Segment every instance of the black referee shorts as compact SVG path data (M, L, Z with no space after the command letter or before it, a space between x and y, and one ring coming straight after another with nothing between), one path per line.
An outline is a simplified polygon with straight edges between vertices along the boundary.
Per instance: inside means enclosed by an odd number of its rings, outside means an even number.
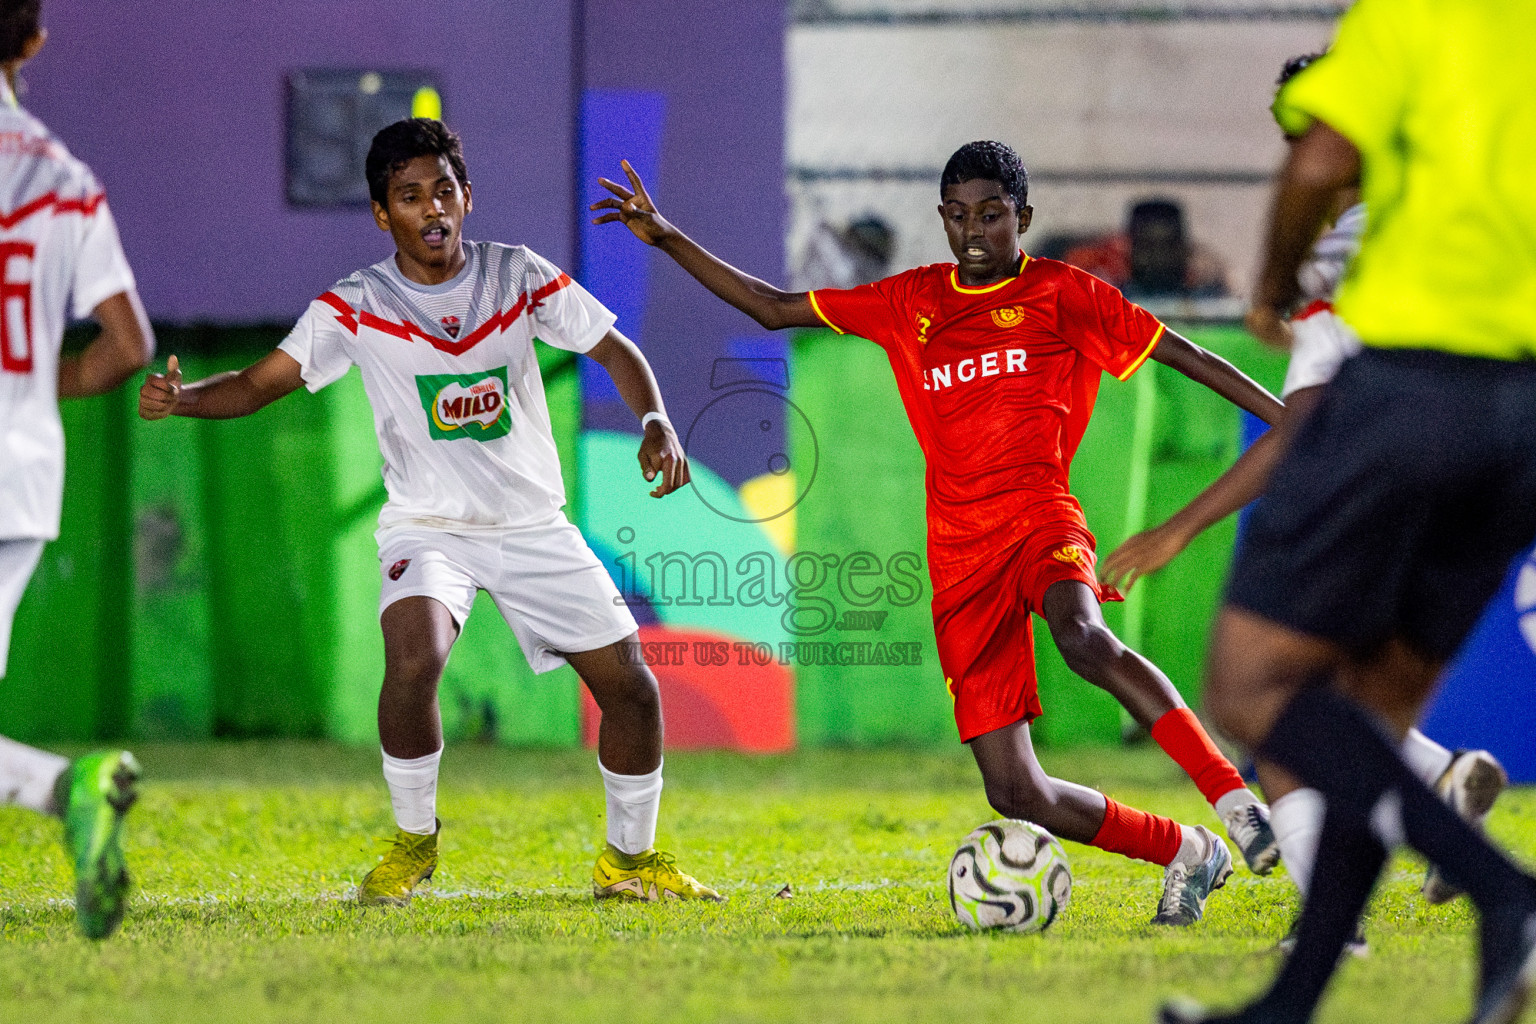
M1422 655L1447 661L1469 634L1515 558L1536 540L1536 363L1473 358L1425 350L1368 350L1346 363L1296 437L1247 523L1228 587L1227 602L1297 631L1333 642L1358 658L1370 658L1391 638L1401 638Z

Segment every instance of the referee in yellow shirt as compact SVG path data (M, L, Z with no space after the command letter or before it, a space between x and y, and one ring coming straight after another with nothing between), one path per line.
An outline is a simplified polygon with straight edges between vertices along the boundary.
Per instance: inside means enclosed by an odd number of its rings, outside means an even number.
M1328 812L1295 947L1268 993L1240 1012L1217 1016L1189 1006L1164 1007L1162 1021L1300 1024L1310 1019L1392 847L1406 842L1430 860L1479 907L1482 968L1473 1024L1508 1024L1519 1015L1536 972L1536 885L1416 779L1396 753L1402 734L1415 722L1442 667L1468 635L1514 559L1536 539L1536 57L1536 4L1526 0L1360 0L1343 19L1332 51L1290 81L1276 101L1282 124L1300 134L1281 173L1250 329L1274 337L1297 295L1296 272L1338 188L1360 175L1369 219L1361 248L1336 298L1336 310L1359 334L1366 349L1346 363L1298 434L1250 519L1213 639L1205 703L1221 729L1326 796Z

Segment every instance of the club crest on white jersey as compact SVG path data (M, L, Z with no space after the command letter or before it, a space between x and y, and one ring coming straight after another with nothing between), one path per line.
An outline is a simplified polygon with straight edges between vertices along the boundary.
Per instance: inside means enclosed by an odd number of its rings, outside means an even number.
M535 343L587 353L614 325L614 315L562 271L525 247L483 242L465 242L466 266L452 280L429 286L404 278L393 257L347 276L316 300L280 348L298 362L305 386L318 391L357 366L373 412L388 499L380 515L380 529L427 522L474 528L540 524L558 514L566 499Z

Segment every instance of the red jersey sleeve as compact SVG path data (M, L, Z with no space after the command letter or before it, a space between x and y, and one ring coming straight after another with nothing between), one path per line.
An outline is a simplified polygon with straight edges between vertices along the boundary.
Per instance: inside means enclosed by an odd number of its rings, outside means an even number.
M854 334L887 348L910 318L908 313L911 271L850 289L817 289L809 293L809 300L818 317L830 328L840 334Z
M1081 270L1063 265L1062 276L1057 288L1057 332L1064 340L1118 380L1127 380L1149 357L1164 333L1164 326L1153 315L1124 297L1118 289Z

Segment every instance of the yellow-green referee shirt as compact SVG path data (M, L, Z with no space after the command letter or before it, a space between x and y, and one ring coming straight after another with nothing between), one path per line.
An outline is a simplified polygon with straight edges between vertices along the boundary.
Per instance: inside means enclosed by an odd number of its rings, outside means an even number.
M1289 82L1277 100L1276 113L1288 130L1295 131L1317 118L1350 140L1363 155L1363 197L1370 214L1361 249L1335 300L1337 309L1368 345L1387 348L1430 348L1463 355L1509 359L1536 359L1536 0L1361 0L1344 16L1332 51Z

